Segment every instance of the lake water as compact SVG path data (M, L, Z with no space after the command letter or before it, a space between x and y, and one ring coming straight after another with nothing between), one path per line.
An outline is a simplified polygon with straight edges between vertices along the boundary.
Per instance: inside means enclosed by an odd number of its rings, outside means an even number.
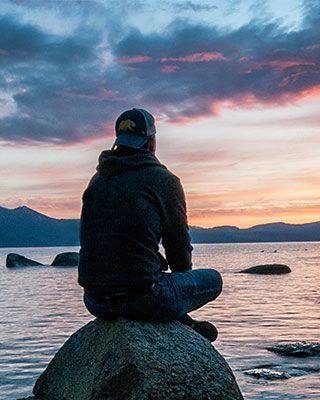
M214 302L193 313L193 317L207 319L215 323L219 331L219 338L214 345L232 367L246 400L277 400L320 399L320 357L302 358L282 357L267 351L266 347L279 342L306 341L320 341L320 242L302 243L219 244L194 245L194 268L214 267L222 273L224 280L223 294ZM0 400L11 400L30 395L35 381L55 353L73 332L92 319L82 304L82 290L77 284L77 269L60 268L47 266L10 269L5 268L5 258L8 252L15 252L44 263L51 263L56 254L65 251L77 251L79 248L57 248L0 249ZM280 276L263 276L234 273L244 268L265 263L281 263L291 266L292 273ZM265 365L288 373L292 376L289 380L273 381L258 380L244 374L245 370Z

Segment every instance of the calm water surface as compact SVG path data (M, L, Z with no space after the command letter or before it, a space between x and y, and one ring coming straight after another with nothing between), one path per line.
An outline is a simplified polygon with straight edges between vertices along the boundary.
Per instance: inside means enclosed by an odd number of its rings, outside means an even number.
M320 399L320 357L306 358L289 358L278 356L266 350L267 346L282 341L320 341L320 242L292 243L194 245L194 268L214 267L223 273L224 291L216 301L193 313L193 317L208 319L217 325L220 335L214 346L227 360L233 369L245 398L249 400L279 400ZM46 266L11 269L5 268L5 257L10 252L15 252L44 263L51 263L56 254L65 251L77 251L78 248L58 248L0 249L0 400L11 400L30 395L35 381L55 353L73 332L92 319L82 304L82 289L76 284L78 270ZM292 270L291 274L280 276L261 276L234 273L242 268L265 263L281 263L289 265ZM265 365L288 372L292 377L284 381L269 381L257 380L243 374L245 370Z

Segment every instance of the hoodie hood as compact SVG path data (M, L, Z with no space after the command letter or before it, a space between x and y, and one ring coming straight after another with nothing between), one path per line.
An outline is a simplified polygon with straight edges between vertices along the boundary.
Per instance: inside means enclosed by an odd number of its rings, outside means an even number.
M101 153L99 157L99 163L96 169L99 174L107 176L109 178L131 171L147 167L157 167L167 169L155 156L155 155L148 150L140 149L131 149L127 151L106 150Z

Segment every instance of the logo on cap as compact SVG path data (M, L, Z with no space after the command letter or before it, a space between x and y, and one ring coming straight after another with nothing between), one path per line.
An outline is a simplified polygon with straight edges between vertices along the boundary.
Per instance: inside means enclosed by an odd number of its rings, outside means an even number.
M120 122L119 126L119 130L124 131L131 130L129 131L134 131L134 129L136 126L135 122L129 119L128 119Z

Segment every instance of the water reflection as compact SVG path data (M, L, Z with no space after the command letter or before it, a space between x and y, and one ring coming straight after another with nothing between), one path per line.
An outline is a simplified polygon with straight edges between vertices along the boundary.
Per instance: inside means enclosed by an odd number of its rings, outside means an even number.
M267 351L266 347L280 341L319 341L319 298L320 278L319 273L320 243L268 244L212 245L195 245L194 264L197 268L215 267L222 272L224 280L224 293L214 302L195 312L194 317L212 320L218 327L220 334L215 346L227 359L233 368L246 399L320 399L319 369L319 358L301 359L281 357ZM92 319L82 304L82 290L77 284L77 270L73 269L48 267L28 267L8 270L4 266L5 255L13 249L0 249L0 313L1 329L0 360L1 399L12 399L30 395L34 381L66 339L85 323ZM261 365L280 366L289 372L298 371L298 375L284 382L264 382L244 375L243 371ZM292 274L280 276L258 276L234 273L244 268L265 263L280 263L290 265ZM37 249L14 249L17 253L44 263L51 263L57 253L65 251L77 251L77 248L41 248Z

